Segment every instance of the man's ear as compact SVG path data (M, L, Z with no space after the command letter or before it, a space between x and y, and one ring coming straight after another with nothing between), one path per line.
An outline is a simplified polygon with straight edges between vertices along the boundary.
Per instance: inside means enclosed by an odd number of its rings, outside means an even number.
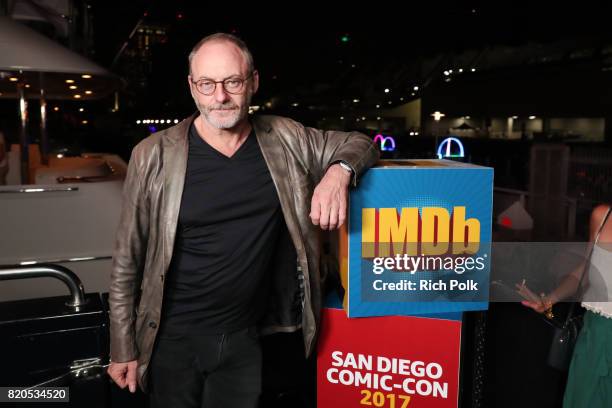
M192 96L192 98L196 99L196 98L195 91L196 93L195 85L192 81L192 76L190 75L188 75L187 80L189 89Z
M194 90L192 88L193 84L191 75L188 75L187 78L188 85L191 92Z

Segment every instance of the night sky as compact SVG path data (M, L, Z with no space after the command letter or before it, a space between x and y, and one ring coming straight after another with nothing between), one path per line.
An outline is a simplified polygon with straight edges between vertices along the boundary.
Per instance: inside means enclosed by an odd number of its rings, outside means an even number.
M195 111L187 86L187 56L194 44L207 35L220 31L234 33L243 38L252 51L261 80L260 88L252 103L263 106L268 100L280 101L266 112L289 116L308 125L317 126L323 116L364 115L385 97L385 87L409 97L400 101L395 92L392 105L383 104L388 108L408 102L413 87L418 84L422 93L411 97L418 98L439 89L443 97L447 94L441 74L427 87L424 82L427 72L410 71L422 61L439 57L450 58L472 50L480 51L505 47L543 47L563 41L585 41L599 49L612 43L612 24L607 18L612 14L606 9L582 4L565 7L512 2L403 2L380 1L358 4L354 2L288 2L272 5L263 2L242 4L229 2L111 0L89 2L93 28L93 46L81 52L124 80L120 91L120 110L112 113L113 97L90 102L84 112L77 110L82 106L74 101L58 102L61 111L50 114L49 131L53 147L75 146L75 151L82 149L115 151L128 158L131 146L151 132L144 126L136 126L136 120L147 118L184 118ZM141 19L145 25L158 25L166 28L166 42L151 47L150 67L145 82L138 87L131 79L125 56L113 67L112 62L131 32ZM14 101L3 100L0 125L13 143L18 139ZM484 70L464 81L464 86L485 88L490 74ZM32 141L37 139L37 111L32 109ZM520 73L516 81L521 82L523 77L533 77L533 71ZM583 98L581 94L579 107L590 107L583 101L596 98ZM580 78L575 78L573 87L580 88ZM88 120L88 126L81 125L81 120ZM360 104L351 103L358 97Z
M382 88L393 85L397 71L406 64L442 53L458 53L470 49L481 49L498 45L518 46L531 43L550 43L560 39L585 37L610 38L611 25L604 17L608 14L601 8L577 7L565 8L527 5L521 6L515 2L496 2L496 9L473 2L438 2L416 8L412 1L401 5L397 2L347 3L331 7L331 3L293 2L270 6L263 3L250 4L177 1L107 1L93 4L96 59L103 66L108 66L138 20L146 14L144 22L168 26L168 43L154 47L152 55L153 69L151 76L147 110L173 110L184 111L192 108L185 81L187 70L186 58L192 46L203 36L219 31L232 32L243 38L252 50L262 81L256 103L274 96L313 98L337 108L343 98L359 97L360 88L376 85Z

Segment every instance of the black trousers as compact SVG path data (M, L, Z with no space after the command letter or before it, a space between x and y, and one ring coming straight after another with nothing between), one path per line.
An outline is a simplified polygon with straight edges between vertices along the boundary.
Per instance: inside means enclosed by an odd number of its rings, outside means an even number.
M157 340L152 356L149 369L150 408L244 408L257 407L261 391L262 356L260 343L255 328L249 328L226 334L213 334L205 335L197 334L172 337L161 337Z

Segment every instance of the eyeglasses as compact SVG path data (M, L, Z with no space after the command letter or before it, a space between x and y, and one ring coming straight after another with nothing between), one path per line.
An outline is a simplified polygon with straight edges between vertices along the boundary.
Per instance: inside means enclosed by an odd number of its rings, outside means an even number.
M198 91L202 94L207 96L211 95L215 92L217 84L222 84L223 88L227 93L234 94L240 94L243 90L245 82L249 80L253 75L254 71L245 78L233 77L220 81L215 81L208 79L201 79L197 81L192 81Z

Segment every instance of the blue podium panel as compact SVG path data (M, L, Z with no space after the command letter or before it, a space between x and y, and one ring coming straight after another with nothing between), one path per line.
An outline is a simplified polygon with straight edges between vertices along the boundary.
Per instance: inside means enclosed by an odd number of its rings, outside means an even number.
M435 314L487 309L488 301L493 183L493 169L445 160L412 160L404 161L382 162L364 175L358 188L350 193L348 229L340 238L341 275L346 294L343 305L350 317Z

